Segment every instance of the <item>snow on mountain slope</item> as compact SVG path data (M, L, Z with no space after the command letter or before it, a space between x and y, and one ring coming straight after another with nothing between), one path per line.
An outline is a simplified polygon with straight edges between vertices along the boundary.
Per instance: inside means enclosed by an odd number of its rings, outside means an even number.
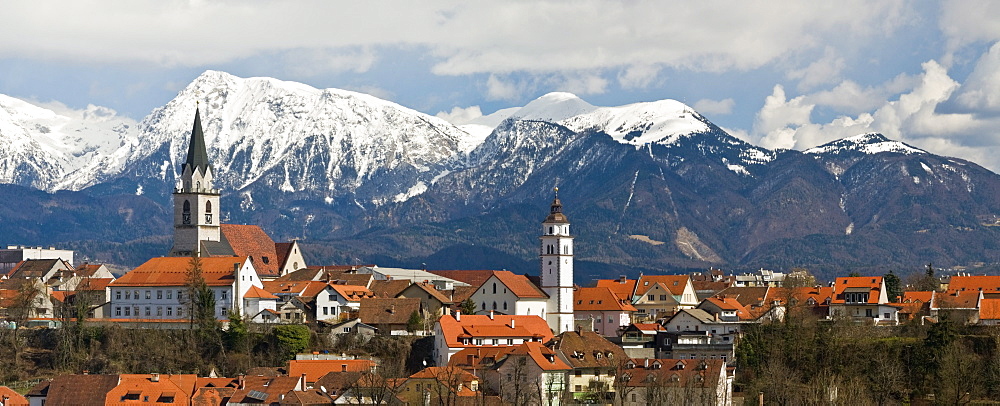
M112 156L94 163L73 175L64 185L71 188L81 188L126 172L143 173L153 167L157 178L166 181L174 180L184 158L197 100L202 113L206 141L218 178L218 185L225 190L240 190L268 176L284 178L266 180L282 191L317 191L332 196L355 190L377 174L401 170L418 174L412 183L386 187L385 193L392 196L411 190L423 180L438 175L431 172L461 153L461 144L469 138L468 134L443 120L365 94L335 89L316 89L303 84L267 78L239 78L222 72L208 71L201 75L166 105L155 110L140 123L137 143L119 150Z
M0 94L0 182L20 184L50 190L65 175L82 167L84 163L96 157L112 153L126 141L134 130L135 124L133 120L119 116L111 109L90 105L84 110L73 110L57 104L47 108Z
M926 154L928 152L908 145L902 142L891 140L879 133L867 133L838 140L802 151L806 154L838 154L852 151L870 155L882 152L893 152L907 155L918 154Z
M672 144L682 137L697 133L709 131L709 127L702 116L689 107L675 100L661 100L656 102L638 103L617 107L608 107L598 108L584 114L576 115L560 121L560 123L576 131L593 130L600 130L605 132L621 144L642 145L653 143L662 144Z

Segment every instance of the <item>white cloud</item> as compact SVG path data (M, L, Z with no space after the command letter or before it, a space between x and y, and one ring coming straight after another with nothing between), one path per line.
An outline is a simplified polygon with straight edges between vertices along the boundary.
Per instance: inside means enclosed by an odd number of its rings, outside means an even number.
M137 62L176 66L206 66L267 53L319 52L317 68L366 71L381 47L427 48L436 74L461 75L476 73L544 72L625 68L623 85L640 85L651 76L651 66L674 67L717 72L732 69L755 69L791 53L816 47L826 38L842 37L845 32L862 42L894 29L902 0L874 2L851 0L833 3L739 2L720 4L714 2L666 3L650 0L611 3L597 0L566 2L521 2L487 1L459 3L447 1L418 2L398 1L341 3L315 0L292 3L203 1L193 2L134 0L125 5L94 0L81 0L60 4L58 12L52 12L51 5L31 0L5 1L0 26L19 35L0 36L0 54L12 57L91 62ZM368 47L373 54L350 52Z
M649 86L656 78L660 70L656 65L644 63L638 63L626 67L617 77L620 86L625 89L640 89Z
M498 100L515 101L523 97L524 91L524 85L512 80L502 79L496 75L490 75L486 83L487 89L487 98L491 100Z
M818 86L837 82L846 65L844 58L840 57L832 46L826 46L823 57L813 62L803 69L795 70L790 71L787 75L790 79L795 79L799 80L798 87L798 91L805 91L813 89Z
M958 107L968 112L1000 114L1000 42L996 42L989 51L980 58L973 71L962 85L953 99Z
M783 86L775 85L772 94L765 99L765 104L759 112L755 121L753 132L761 137L760 145L769 148L795 148L794 131L790 128L810 124L810 115L815 105L804 102L805 97L801 96L786 101L786 95Z
M465 108L455 107L454 106L450 112L439 112L435 115L455 125L459 125L466 124L474 120L483 116L480 106L476 105Z
M725 115L731 114L735 103L734 99L730 98L725 98L727 99L719 100L701 99L694 103L693 108L700 113L704 114Z
M989 1L945 0L941 6L941 14L938 20L938 26L945 35L947 40L947 50L942 62L945 66L949 66L956 53L969 44L977 42L994 42L1000 39L1000 18L1000 2Z
M564 91L578 95L599 94L604 93L607 89L608 81L597 74L583 73L571 74L564 75L556 81L561 82L556 86L559 90Z

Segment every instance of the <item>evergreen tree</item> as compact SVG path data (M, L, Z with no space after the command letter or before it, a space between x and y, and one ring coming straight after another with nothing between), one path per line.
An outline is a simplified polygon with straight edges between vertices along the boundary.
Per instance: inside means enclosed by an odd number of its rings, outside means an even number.
M476 310L476 306L474 302L469 298L460 303L460 309L461 313L466 314L475 314Z
M903 293L901 282L900 278L890 269L889 273L884 276L884 280L888 296L891 302L899 302Z

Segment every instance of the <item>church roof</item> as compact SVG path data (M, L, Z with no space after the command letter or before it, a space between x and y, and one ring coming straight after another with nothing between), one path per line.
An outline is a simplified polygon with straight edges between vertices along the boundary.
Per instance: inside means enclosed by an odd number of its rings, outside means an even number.
M199 169L203 171L211 166L210 162L207 155L207 151L200 116L200 110L196 109L196 113L195 117L186 161L184 165L193 167L192 170Z
M280 260L276 251L276 244L259 226L251 225L221 224L221 233L228 242L236 256L249 256L260 277L273 277L280 276Z
M562 212L562 205L560 200L558 196L558 188L555 188L556 194L554 199L550 208L550 213L547 217L544 223L569 223L568 219Z

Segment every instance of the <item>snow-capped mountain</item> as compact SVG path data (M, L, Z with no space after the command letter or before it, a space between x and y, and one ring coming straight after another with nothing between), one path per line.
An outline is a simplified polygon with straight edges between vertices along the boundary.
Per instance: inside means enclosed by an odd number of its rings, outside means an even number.
M207 71L166 104L136 124L95 106L84 112L63 112L0 97L0 181L51 191L69 189L83 192L30 195L32 209L59 219L94 201L111 232L80 219L97 238L115 242L167 228L155 241L168 240L169 217L140 228L135 216L167 216L176 175L186 151L195 108L200 108L209 152L222 193L224 222L260 224L277 239L301 238L323 252L345 255L320 262L363 262L414 266L429 257L460 259L463 252L482 256L484 246L510 257L532 258L536 245L534 232L556 187L578 234L578 258L596 273L639 269L700 268L711 265L770 266L873 266L882 264L1000 262L1000 251L980 247L1000 234L1000 177L972 163L939 156L872 133L851 137L804 151L772 151L738 140L683 103L665 100L612 107L594 106L569 93L549 93L519 108L506 109L456 125L368 95L265 78L243 78ZM9 233L18 243L50 244L28 228ZM0 212L4 224L23 224L17 212ZM136 246L153 251L157 244L144 240ZM502 268L506 265L484 263L476 266ZM42 227L57 230L62 223Z
M55 105L44 107L0 94L0 183L18 184L52 191L65 176L78 170L90 160L113 153L132 137L135 125L133 120L117 116L113 110L92 105L81 111L74 111L63 106Z

